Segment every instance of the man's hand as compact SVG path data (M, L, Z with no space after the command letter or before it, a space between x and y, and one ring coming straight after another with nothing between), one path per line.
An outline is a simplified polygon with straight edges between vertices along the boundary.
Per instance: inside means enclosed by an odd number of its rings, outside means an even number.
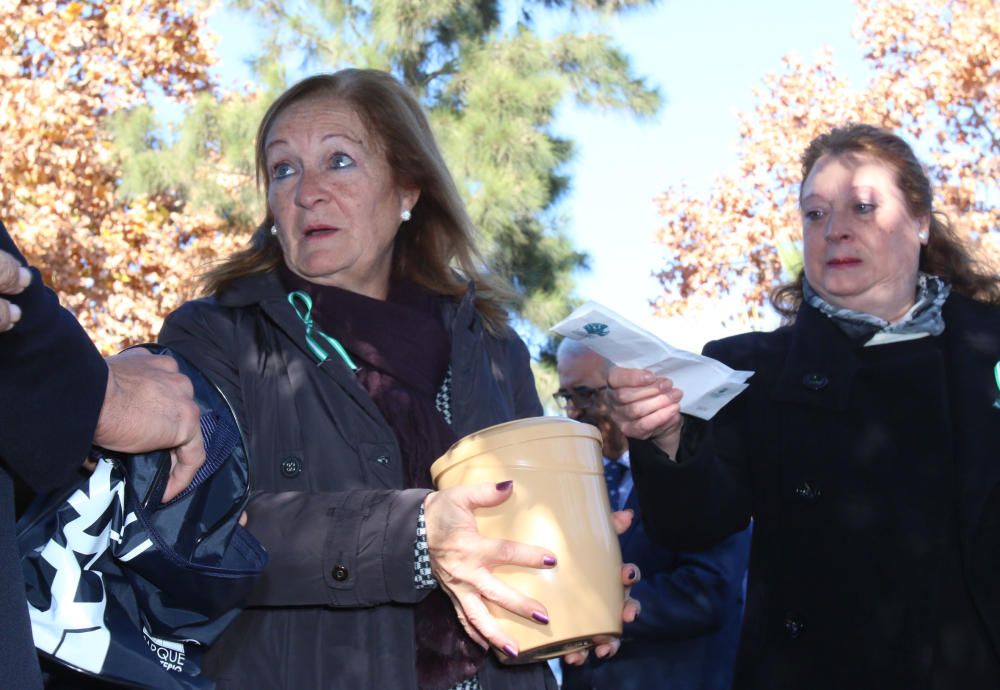
M199 409L193 398L193 387L189 379L178 371L178 366L172 358L135 349L105 359L109 368L107 391L95 433L94 443L110 450L135 453L171 448L171 472L163 498L166 503L188 486L206 458L199 423Z
M32 275L30 271L22 266L15 258L6 252L0 251L0 295L12 295L21 293L31 282ZM4 299L0 298L0 333L10 330L21 319L21 312L20 308Z

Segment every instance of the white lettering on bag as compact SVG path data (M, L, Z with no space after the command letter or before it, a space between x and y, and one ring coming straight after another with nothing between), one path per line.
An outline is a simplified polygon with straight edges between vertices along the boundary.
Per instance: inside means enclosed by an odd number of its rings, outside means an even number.
M101 594L98 601L89 601L90 597L77 597L83 574L108 548L112 522L107 509L116 502L119 515L124 506L124 485L112 477L112 463L101 460L88 481L87 492L78 490L67 500L73 511L60 508L60 517L76 512L78 516L61 527L66 546L60 546L53 538L46 544L39 555L55 569L51 589L51 605L45 612L28 604L36 647L85 670L97 673L101 671L110 643L110 634L103 624L106 601L101 572L89 572L98 580L82 583L88 594ZM81 567L78 555L92 557Z
M167 671L183 672L183 666L185 662L185 652L183 644L179 642L157 638L153 636L143 627L143 632L150 650L154 652L162 665Z

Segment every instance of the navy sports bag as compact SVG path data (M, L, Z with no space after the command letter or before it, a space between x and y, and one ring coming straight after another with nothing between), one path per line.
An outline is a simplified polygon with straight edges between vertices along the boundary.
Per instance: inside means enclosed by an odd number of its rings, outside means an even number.
M122 455L95 448L96 469L73 488L38 498L18 523L18 540L35 645L42 655L105 682L152 688L210 688L214 685L200 674L201 647L210 644L236 615L268 558L261 544L238 523L250 492L249 464L240 428L222 393L185 359L161 346L144 346L156 353L173 357L192 382L201 413L201 428L207 459L188 488L167 504L161 502L170 468L169 451Z

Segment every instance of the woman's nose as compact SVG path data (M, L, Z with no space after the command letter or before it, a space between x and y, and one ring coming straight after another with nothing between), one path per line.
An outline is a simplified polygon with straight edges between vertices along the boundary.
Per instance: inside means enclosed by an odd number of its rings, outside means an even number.
M304 170L299 179L299 183L296 189L296 203L300 206L307 208L311 207L320 201L326 200L327 192L320 179L320 174Z
M824 228L824 237L829 241L837 241L846 239L853 235L852 221L849 214L835 211L828 215L826 224Z

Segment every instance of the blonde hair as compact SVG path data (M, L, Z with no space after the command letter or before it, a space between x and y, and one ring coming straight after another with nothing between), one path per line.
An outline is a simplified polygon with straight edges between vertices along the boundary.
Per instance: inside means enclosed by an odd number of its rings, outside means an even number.
M308 99L323 99L351 106L378 142L399 186L420 189L419 199L411 210L411 218L397 235L393 252L393 277L409 279L436 293L458 298L466 292L468 280L476 286L476 308L489 331L500 334L509 328L506 306L516 302L516 295L504 281L482 270L483 260L475 242L476 233L421 106L407 88L385 71L365 69L346 69L334 73L311 76L290 87L271 104L259 124L255 147L257 182L267 196L270 182L266 169L264 145L274 120L290 105ZM222 292L240 277L276 270L283 260L281 248L270 230L275 221L269 208L251 238L249 248L233 254L202 277L202 289L208 294Z

